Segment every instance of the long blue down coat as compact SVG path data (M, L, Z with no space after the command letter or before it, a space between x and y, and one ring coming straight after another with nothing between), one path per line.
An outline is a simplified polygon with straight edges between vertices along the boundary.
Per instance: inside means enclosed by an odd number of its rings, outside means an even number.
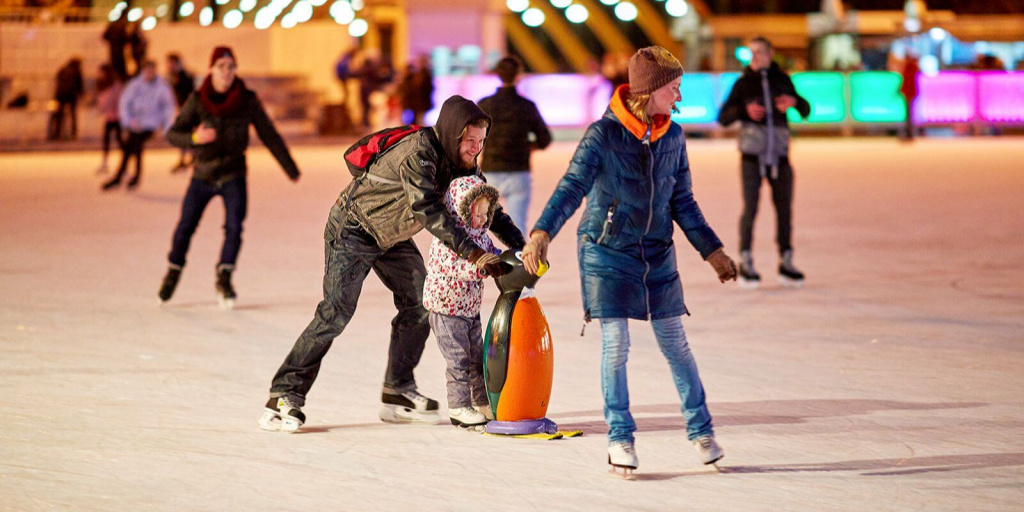
M679 125L673 123L666 134L651 144L634 136L609 109L601 119L589 126L573 157L568 170L557 186L534 229L544 231L554 237L579 207L585 196L587 202L577 234L585 319L626 317L643 320L665 318L687 314L672 239L673 221L681 227L690 243L705 259L723 245L706 221L693 196L685 138Z

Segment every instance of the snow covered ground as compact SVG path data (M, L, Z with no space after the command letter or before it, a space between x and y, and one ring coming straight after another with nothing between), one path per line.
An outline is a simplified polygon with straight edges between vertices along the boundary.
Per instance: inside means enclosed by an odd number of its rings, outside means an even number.
M96 153L0 154L0 477L0 511L345 510L1022 510L1024 498L1024 140L998 139L923 140L910 146L882 139L799 139L793 148L797 177L795 230L796 262L809 277L806 289L793 292L776 285L773 211L765 191L755 237L755 256L767 285L753 292L719 282L677 231L678 250L690 316L684 319L726 456L717 475L701 466L686 439L669 373L648 325L631 321L630 392L638 425L639 481L626 482L607 475L599 375L600 341L596 323L580 337L582 321L572 222L552 244L552 269L537 289L555 336L556 371L549 415L566 429L584 429L585 437L550 442L483 437L444 426L386 426L376 418L393 305L375 275L368 278L356 317L328 355L305 408L310 421L301 435L272 434L256 427L272 376L320 299L323 264L322 230L329 208L346 181L339 146L295 149L304 176L292 185L263 148L251 151L250 209L236 281L238 309L219 311L212 289L224 210L213 202L194 241L181 285L171 304L158 308L156 294L187 178L167 173L177 154L169 149L149 152L140 190L100 193ZM740 206L738 158L733 141L690 141L696 199L734 257ZM574 144L560 143L535 157L534 220L570 159ZM444 401L444 361L432 339L416 373L422 392ZM496 289L490 284L484 302L493 303Z

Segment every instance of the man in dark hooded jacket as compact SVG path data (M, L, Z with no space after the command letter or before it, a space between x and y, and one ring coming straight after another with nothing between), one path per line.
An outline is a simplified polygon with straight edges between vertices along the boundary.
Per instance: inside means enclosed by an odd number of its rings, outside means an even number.
M421 356L429 333L428 314L421 301L426 271L423 259L411 237L424 228L464 258L493 275L501 274L498 257L481 249L446 211L442 196L452 180L460 176L479 175L476 159L482 149L491 119L471 101L455 95L443 104L436 126L415 131L385 150L363 175L343 190L331 211L325 230L326 266L324 280L324 295L309 326L303 331L273 379L268 403L259 423L265 430L295 431L306 419L300 408L319 371L321 361L354 314L362 284L372 269L393 294L398 313L393 320L387 370L384 381L380 419L392 423L437 422L439 403L418 393L413 371ZM509 248L523 248L524 239L507 214L497 208L490 230Z
M794 174L788 155L790 141L787 114L792 108L804 119L810 114L810 104L798 94L790 77L772 60L774 53L771 43L762 36L752 39L749 45L752 55L750 63L736 82L720 110L718 121L723 127L741 121L739 140L744 207L740 220L740 243L741 259L739 281L744 288L758 288L761 276L755 269L751 250L754 221L757 213L761 184L767 180L770 186L777 217L777 241L780 258L779 279L784 286L801 287L805 276L794 266L791 230Z

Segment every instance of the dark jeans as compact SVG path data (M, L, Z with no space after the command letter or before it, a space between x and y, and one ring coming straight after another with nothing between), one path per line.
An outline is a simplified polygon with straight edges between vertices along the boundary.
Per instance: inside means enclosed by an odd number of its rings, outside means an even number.
M62 99L58 104L57 110L52 113L49 120L47 139L52 140L70 139L72 140L77 138L77 101L73 100L67 101ZM65 132L65 114L69 119L69 131Z
M184 267L191 239L209 202L216 196L221 196L225 209L225 222L223 226L225 237L221 253L219 264L234 266L241 248L243 223L247 213L247 184L245 178L237 178L218 187L196 179L192 180L183 201L180 219L173 235L172 246L168 259L171 264Z
M780 255L791 249L791 224L794 176L792 168L787 158L781 158L779 162L777 179L772 179L770 169L767 178L762 178L759 167L758 158L754 156L743 155L741 165L744 209L740 219L740 251L750 251L752 243L752 235L754 223L757 213L762 179L766 179L771 187L772 197L776 213L776 238Z
M313 319L299 337L274 377L270 391L270 397L288 396L301 406L319 372L322 360L330 348L334 339L344 331L355 311L363 283L372 269L392 293L398 313L393 319L388 360L384 388L399 392L416 388L413 371L420 359L429 334L428 313L422 304L422 292L426 273L423 258L412 240L403 241L384 252L367 233L356 225L344 224L337 234L333 233L343 214L337 206L332 211L325 242L324 298L317 307Z
M136 161L136 170L134 175L132 181L137 183L141 175L142 165L142 154L145 142L150 138L153 132L148 130L140 132L129 131L128 137L123 146L123 156L117 174L112 181L120 181L126 172L129 159L134 157Z
M118 120L113 121L107 121L104 126L103 137L103 154L105 159L109 152L111 135L114 135L118 149L123 147L121 126Z

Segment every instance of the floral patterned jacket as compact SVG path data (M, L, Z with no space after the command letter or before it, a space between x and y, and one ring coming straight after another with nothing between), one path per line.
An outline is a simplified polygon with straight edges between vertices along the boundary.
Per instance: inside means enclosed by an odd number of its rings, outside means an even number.
M460 257L450 248L435 237L432 242L429 251L423 297L424 307L429 311L451 316L474 317L480 313L484 277L473 263ZM498 202L498 191L477 175L454 179L445 195L445 207L466 231L474 242L487 252L499 253L487 234ZM470 220L471 205L478 197L486 197L491 201L485 224L478 228L472 228Z

